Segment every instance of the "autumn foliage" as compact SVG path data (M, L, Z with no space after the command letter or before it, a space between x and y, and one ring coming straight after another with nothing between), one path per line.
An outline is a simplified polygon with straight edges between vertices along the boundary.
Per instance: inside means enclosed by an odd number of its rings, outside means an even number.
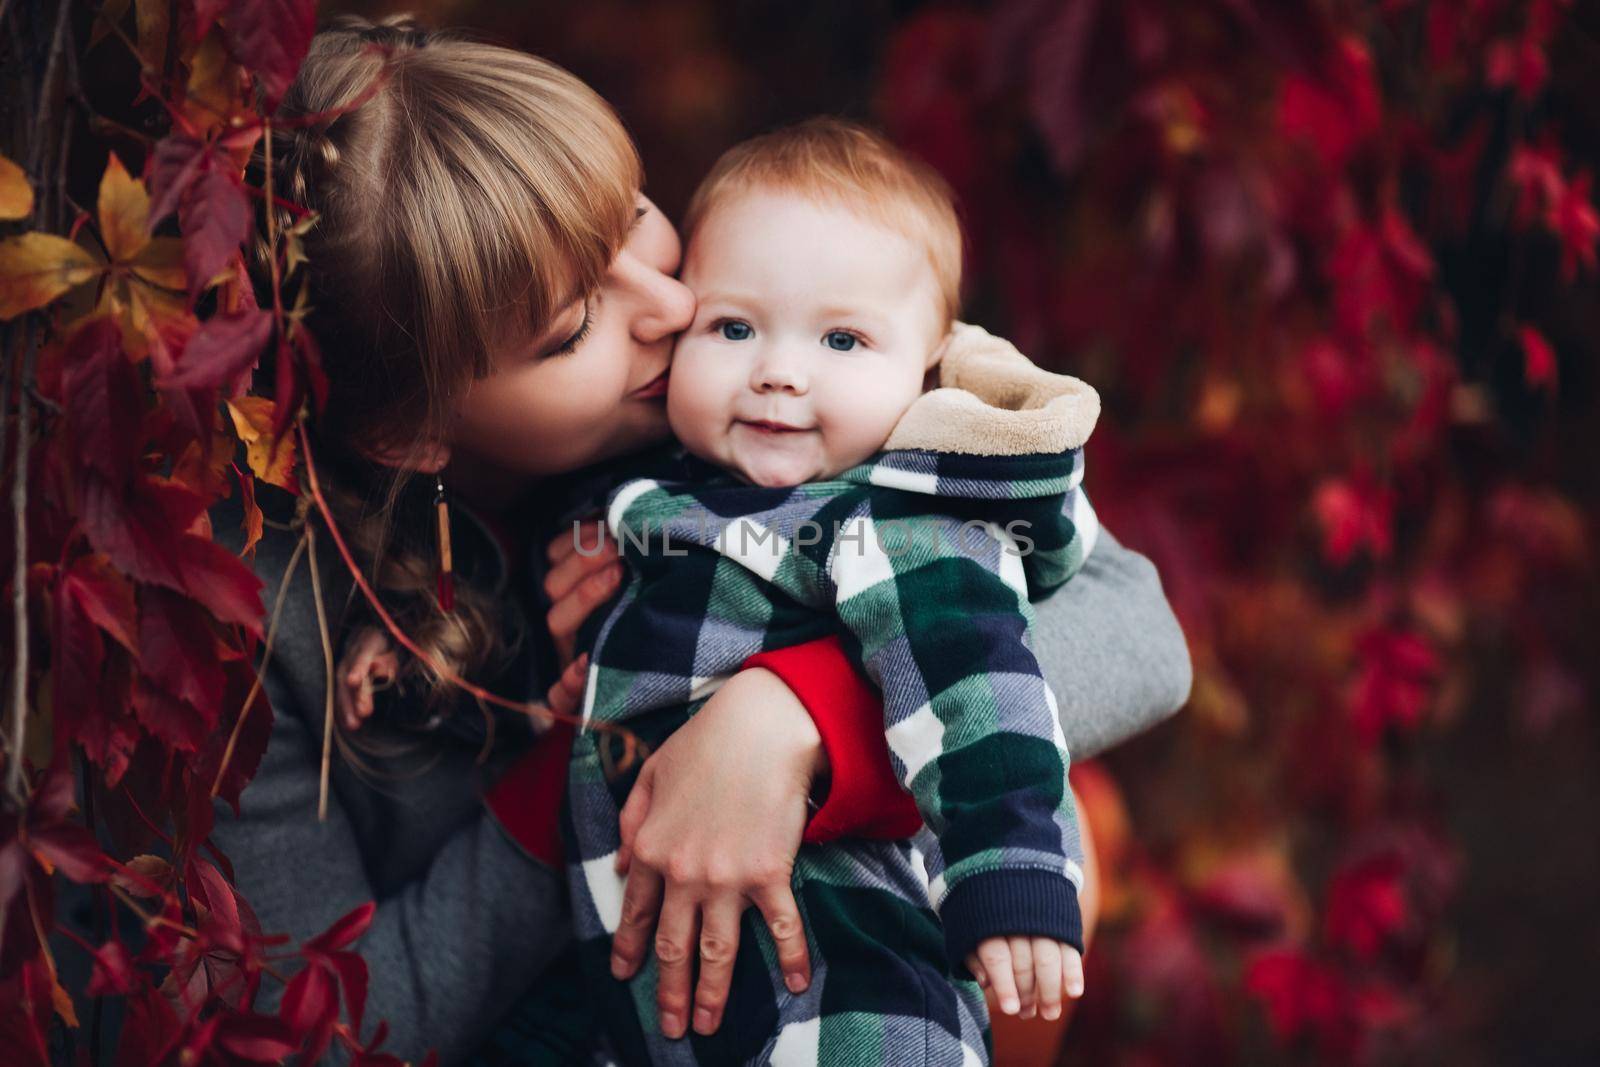
M1091 490L1108 528L1155 560L1192 643L1197 676L1190 711L1148 744L1076 773L1106 870L1104 922L1066 1059L1101 1064L1388 1061L1426 1051L1451 978L1450 901L1470 869L1439 816L1432 758L1473 696L1486 655L1513 678L1520 720L1548 721L1582 705L1596 631L1589 512L1550 439L1574 371L1564 296L1593 289L1600 226L1591 181L1544 103L1570 5L1561 0L1005 0L912 10L884 26L872 110L891 135L942 171L960 196L970 241L970 315L1100 388L1108 411L1091 449ZM265 179L273 116L314 32L311 0L110 0L102 6L0 4L24 136L0 158L0 321L4 342L0 475L10 506L0 541L6 795L0 815L0 1046L7 1062L274 1062L341 1044L365 1065L392 1059L359 1044L368 973L352 946L373 914L369 905L301 947L261 929L208 838L215 797L236 806L265 746L272 715L255 678L271 601L247 562L260 526L257 479L300 493L307 473L295 429L322 402L321 356L301 321L300 237L314 224ZM81 74L110 49L136 58L127 94L160 112L155 130L131 129L93 111ZM650 83L660 115L703 115L737 83L726 58L708 45L693 72ZM683 2L611 46L644 68L651 48L693 51L668 21L715 26L717 5ZM236 493L245 501L244 559L215 543L207 508ZM267 288L253 288L243 263L269 197L299 221L265 231ZM591 46L621 9L594 3L564 28ZM68 928L55 902L74 891L94 900L94 934ZM95 166L93 201L74 200L64 170ZM119 1047L101 1047L102 1006L123 1004ZM63 983L63 945L87 960L87 985ZM278 1012L255 1008L264 982L287 983Z
M5 320L5 468L14 518L2 540L8 571L6 759L7 793L0 834L0 1047L16 1065L84 1056L127 1064L277 1062L298 1053L309 1063L337 1040L361 1063L397 1062L360 1042L368 970L350 947L372 919L369 903L301 947L261 929L209 838L215 796L236 807L268 739L273 714L257 682L255 660L266 633L262 587L247 561L263 523L253 497L258 479L298 492L294 427L323 394L318 354L291 292L303 226L266 234L272 301L259 306L242 259L272 186L251 157L267 152L271 117L307 50L315 22L311 2L121 3L77 15L66 3L11 11L7 43L18 65L15 89L38 107L21 153L0 161L0 217L13 221L0 245L0 320ZM125 49L137 60L139 97L160 103L162 135L151 138L94 114L80 83L80 66L109 49ZM208 508L236 492L245 500L244 559L214 541ZM56 897L64 881L87 887L96 917L93 940L57 921ZM66 168L86 154L104 162L95 203L82 207L69 196ZM64 944L87 954L93 970L86 988L65 989L56 957ZM118 1047L101 1047L102 1000L124 999ZM287 983L276 1014L254 1008L261 982ZM106 144L70 143L81 126L106 136ZM250 393L256 374L270 374L268 397ZM119 932L131 915L141 936L126 941Z

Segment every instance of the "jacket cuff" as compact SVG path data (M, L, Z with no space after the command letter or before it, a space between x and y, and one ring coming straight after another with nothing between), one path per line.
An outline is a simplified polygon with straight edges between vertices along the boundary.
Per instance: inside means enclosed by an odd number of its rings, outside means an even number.
M572 724L557 722L543 734L528 752L519 757L485 795L485 805L509 836L534 858L556 868L563 866L564 854L559 827L559 818L566 785L568 764L574 737Z
M1051 938L1083 951L1082 920L1075 886L1063 873L1035 868L1004 868L975 873L955 884L937 910L944 929L949 965L958 977L971 978L964 961L982 941L993 937L1034 936Z
M760 652L744 660L743 667L762 667L778 675L797 696L814 721L831 768L831 783L820 807L813 812L803 837L806 843L820 843L847 836L889 839L910 837L922 827L921 815L892 772L884 731L881 693L860 673L845 653L837 636L829 636L798 645Z

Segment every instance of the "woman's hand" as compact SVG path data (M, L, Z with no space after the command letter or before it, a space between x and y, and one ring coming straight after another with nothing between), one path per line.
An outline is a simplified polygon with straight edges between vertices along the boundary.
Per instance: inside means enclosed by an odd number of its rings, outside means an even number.
M618 587L623 573L615 542L605 531L604 523L598 519L581 522L573 530L560 533L547 547L548 568L544 581L544 589L552 604L547 614L547 625L558 651L559 663L564 666L572 660L578 630L591 613L611 597ZM598 552L591 548L598 544Z
M738 946L740 917L750 904L760 909L773 936L787 987L797 993L810 985L810 964L805 935L789 881L807 817L807 796L823 762L820 738L805 708L775 673L751 668L730 679L691 720L649 757L621 814L622 847L616 863L627 875L619 927L613 939L612 973L621 980L633 976L644 958L652 930L659 965L658 1000L661 1030L669 1039L683 1036L689 1017L691 975L697 951L701 973L693 995L693 1027L697 1033L712 1034L721 1023Z

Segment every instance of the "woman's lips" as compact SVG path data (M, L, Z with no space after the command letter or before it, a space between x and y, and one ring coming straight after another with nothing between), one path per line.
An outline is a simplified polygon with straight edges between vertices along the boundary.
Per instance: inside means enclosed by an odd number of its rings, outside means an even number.
M644 386L634 391L633 396L637 399L649 399L667 395L670 370L670 365Z

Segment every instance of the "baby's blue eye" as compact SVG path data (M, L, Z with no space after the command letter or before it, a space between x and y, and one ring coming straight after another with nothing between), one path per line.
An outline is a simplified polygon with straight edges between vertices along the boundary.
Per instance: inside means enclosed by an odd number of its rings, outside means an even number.
M833 350L844 352L854 350L859 340L854 334L840 330L834 330L825 335L824 343Z
M753 335L753 330L747 323L736 321L727 321L720 324L719 331L724 338L731 341L740 341L749 339Z

